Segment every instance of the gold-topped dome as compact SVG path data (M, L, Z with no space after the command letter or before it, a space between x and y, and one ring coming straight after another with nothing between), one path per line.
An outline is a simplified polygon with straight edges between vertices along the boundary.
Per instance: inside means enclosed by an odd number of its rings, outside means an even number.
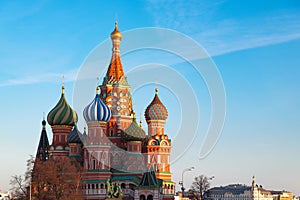
M113 39L117 39L121 40L122 39L122 35L120 31L118 29L118 23L116 20L115 24L115 28L113 32L112 32L110 36L112 40Z
M62 86L62 92L61 97L57 104L56 105L49 113L47 117L48 122L51 126L58 125L62 125L73 126L77 123L78 119L77 113L73 110L66 100L64 94L64 86Z

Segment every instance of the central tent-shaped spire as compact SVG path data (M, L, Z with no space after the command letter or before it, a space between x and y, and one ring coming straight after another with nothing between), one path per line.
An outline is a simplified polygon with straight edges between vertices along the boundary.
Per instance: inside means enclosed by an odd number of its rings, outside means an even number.
M126 78L124 76L124 72L120 56L120 42L122 38L122 34L121 33L118 29L118 22L115 22L115 28L113 32L112 32L110 36L111 38L113 47L112 48L112 56L103 84L115 84L113 83L127 84Z

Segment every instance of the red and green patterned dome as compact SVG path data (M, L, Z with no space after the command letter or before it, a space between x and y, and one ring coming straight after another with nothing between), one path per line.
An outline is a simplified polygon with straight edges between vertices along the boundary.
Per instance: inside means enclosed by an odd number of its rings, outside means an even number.
M150 103L146 109L145 114L146 121L151 120L166 120L168 116L168 112L166 108L160 100L158 96L158 90L156 87L155 92L155 96L151 103Z
M56 105L49 113L47 117L47 119L48 123L52 126L57 125L62 125L73 126L77 123L78 119L77 113L73 110L66 100L64 94L64 87L62 87L62 94L60 99Z

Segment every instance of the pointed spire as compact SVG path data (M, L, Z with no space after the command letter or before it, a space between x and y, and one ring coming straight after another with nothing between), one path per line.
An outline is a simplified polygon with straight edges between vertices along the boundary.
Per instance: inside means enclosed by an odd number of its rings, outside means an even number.
M48 159L49 155L48 151L49 149L49 141L47 136L46 127L46 122L44 118L45 118L43 115L42 128L43 126L41 133L40 140L38 146L36 158L40 159L42 161L46 161Z
M122 39L122 35L120 31L119 33L118 27L118 23L116 20L114 31L111 33L110 38L111 36L113 46L112 51L112 56L105 79L104 80L103 85L107 84L108 82L111 83L119 83L119 81L124 75L124 71L122 65L122 63L120 57L120 40Z

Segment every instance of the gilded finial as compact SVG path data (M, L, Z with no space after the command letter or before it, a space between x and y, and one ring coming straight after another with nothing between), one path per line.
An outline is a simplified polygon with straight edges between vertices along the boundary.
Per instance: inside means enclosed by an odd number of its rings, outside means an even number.
M142 127L142 114L140 112L140 119L139 126Z
M115 28L118 28L118 21L116 19L115 24Z
M98 84L99 80L99 77L97 77L96 80L97 80L96 87L96 94L99 94L99 88Z
M64 74L62 77L62 94L64 94Z
M158 92L158 80L155 80L155 93L157 96Z
M115 13L115 27L117 27L118 23L118 13Z

